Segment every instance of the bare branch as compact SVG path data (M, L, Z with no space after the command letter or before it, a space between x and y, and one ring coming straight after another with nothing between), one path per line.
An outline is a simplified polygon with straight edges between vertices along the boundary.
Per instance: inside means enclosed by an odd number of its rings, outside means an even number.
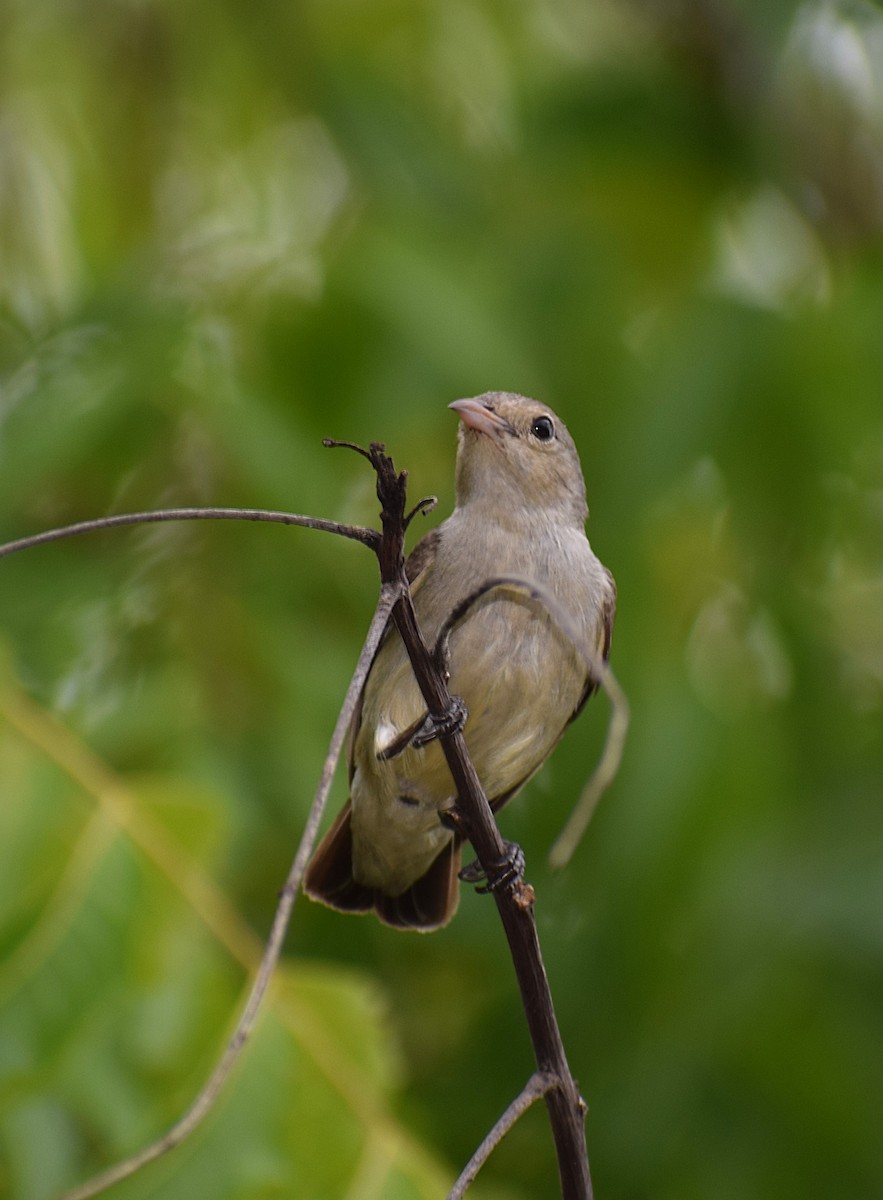
M263 1000L277 964L306 865L312 851L338 759L370 666L400 593L396 585L384 585L360 656L332 735L319 784L296 855L281 894L261 963L239 1021L217 1066L188 1111L166 1134L136 1154L65 1194L60 1200L86 1200L128 1177L176 1147L190 1135L211 1110L253 1029Z
M508 1107L489 1132L464 1168L445 1200L461 1200L481 1168L512 1127L535 1102L557 1086L558 1079L553 1075L537 1071L533 1074L522 1091Z
M404 526L407 531L414 518L418 515L427 515L437 507L438 499L434 496L429 496L421 499L404 517Z
M295 525L333 533L363 543L376 551L381 537L376 530L344 524L324 519L272 510L219 507L183 507L124 514L116 514L79 522L25 537L0 545L0 557L47 543L83 534L116 527L184 520L234 520Z
M540 949L530 896L533 890L523 885L517 889L500 888L493 892L508 941L539 1073L553 1075L557 1085L545 1095L558 1159L562 1200L591 1200L593 1194L585 1136L584 1120L585 1106L569 1068ZM453 778L462 828L471 843L482 867L489 875L504 855L505 849L487 799L460 730L440 735L440 742ZM414 672L432 717L444 715L451 703L444 674L439 669L423 639L416 622L410 592L405 591L392 614L410 656Z
M539 1073L553 1076L557 1085L546 1094L558 1162L562 1200L592 1200L592 1190L584 1126L585 1105L568 1065L541 954L532 906L533 890L522 882L518 886L493 890L510 949ZM444 671L420 632L406 580L401 549L404 536L405 474L396 475L391 461L379 452L374 465L378 473L378 496L382 503L383 538L379 557L383 582L401 581L403 593L393 610L393 619L402 638L430 715L436 722L449 712L452 703ZM440 735L440 744L452 775L457 797L457 811L463 833L469 839L485 872L490 875L506 851L460 728ZM532 589L519 579L509 585Z

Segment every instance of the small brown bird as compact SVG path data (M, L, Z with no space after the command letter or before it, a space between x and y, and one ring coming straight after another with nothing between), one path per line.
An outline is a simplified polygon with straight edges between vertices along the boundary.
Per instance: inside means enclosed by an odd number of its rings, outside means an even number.
M405 564L418 620L429 645L457 604L494 576L516 577L552 596L594 662L607 661L617 596L612 576L592 552L584 530L588 509L578 454L567 428L547 406L513 393L493 392L450 404L461 420L456 470L456 506L451 516L419 542ZM458 799L438 740L386 756L385 752L427 711L400 637L391 627L374 659L354 723L350 759L350 799L314 855L306 874L304 889L310 897L342 911L375 913L384 924L426 932L444 926L457 911L460 838L439 819ZM504 587L481 598L454 631L450 643L450 691L466 704L465 741L494 811L502 808L540 768L598 683L543 604L522 589Z

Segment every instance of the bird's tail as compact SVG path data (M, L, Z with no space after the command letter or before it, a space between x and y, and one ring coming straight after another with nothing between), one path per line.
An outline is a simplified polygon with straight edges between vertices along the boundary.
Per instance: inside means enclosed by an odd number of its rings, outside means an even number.
M459 900L460 840L455 836L439 854L425 874L399 896L389 896L374 888L358 883L353 876L351 816L351 802L347 803L312 857L305 874L304 889L309 897L336 910L353 913L375 912L380 921L389 926L428 933L447 924L455 914Z

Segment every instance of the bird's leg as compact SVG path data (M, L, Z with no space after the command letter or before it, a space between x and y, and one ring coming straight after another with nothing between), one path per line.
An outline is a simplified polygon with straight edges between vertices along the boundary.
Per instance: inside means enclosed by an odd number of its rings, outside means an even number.
M505 889L519 908L525 911L531 909L535 901L535 889L524 880L525 860L523 851L516 842L503 841L504 854L486 871L477 860L462 868L457 877L463 882L481 884L476 890L480 893L489 893ZM465 838L464 822L461 810L455 805L438 813L441 825Z
M501 889L514 890L524 884L525 857L521 848L516 842L504 841L504 855L485 870L477 860L464 867L459 873L460 880L467 883L482 884L476 890L480 893L496 892Z
M459 731L464 728L468 713L464 701L459 697L453 696L447 710L436 718L428 713L410 725L377 755L378 761L387 761L396 757L410 747L421 748L437 738Z

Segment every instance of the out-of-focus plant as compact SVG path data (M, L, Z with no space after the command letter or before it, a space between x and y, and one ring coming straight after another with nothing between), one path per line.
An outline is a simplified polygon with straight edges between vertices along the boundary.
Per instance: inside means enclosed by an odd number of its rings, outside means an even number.
M616 663L635 715L624 768L568 874L547 878L544 857L596 750L590 730L572 733L503 826L524 848L543 903L537 915L573 1068L593 1100L588 1126L597 1188L603 1195L872 1195L881 1191L880 909L883 473L880 210L881 15L874 4L527 4L271 3L261 7L21 0L3 14L0 119L0 522L3 538L103 513L194 502L299 508L370 522L371 490L330 479L314 450L321 436L383 437L420 492L449 497L452 455L443 404L494 386L540 395L563 414L583 451L596 547L620 582ZM164 1126L210 1062L243 979L244 961L105 812L95 788L53 759L54 739L73 737L141 820L158 823L228 906L228 929L265 930L372 597L371 570L312 545L281 552L278 530L182 528L117 535L4 564L0 603L9 697L36 706L55 734L22 733L7 713L0 763L0 1097L3 1185L15 1197L46 1196ZM229 1104L188 1160L189 1174L150 1181L158 1195L229 1194L436 1195L490 1117L522 1078L501 1052L520 1036L485 911L467 902L453 928L406 953L380 931L309 910L290 947L300 1033L276 1011ZM487 1167L486 1190L514 1197L538 1194L551 1155L543 1122L529 1118ZM327 1015L348 1052L336 1057L312 1020ZM449 1064L473 1058L476 1082L466 1095ZM228 1160L231 1127L248 1149L237 1177Z

